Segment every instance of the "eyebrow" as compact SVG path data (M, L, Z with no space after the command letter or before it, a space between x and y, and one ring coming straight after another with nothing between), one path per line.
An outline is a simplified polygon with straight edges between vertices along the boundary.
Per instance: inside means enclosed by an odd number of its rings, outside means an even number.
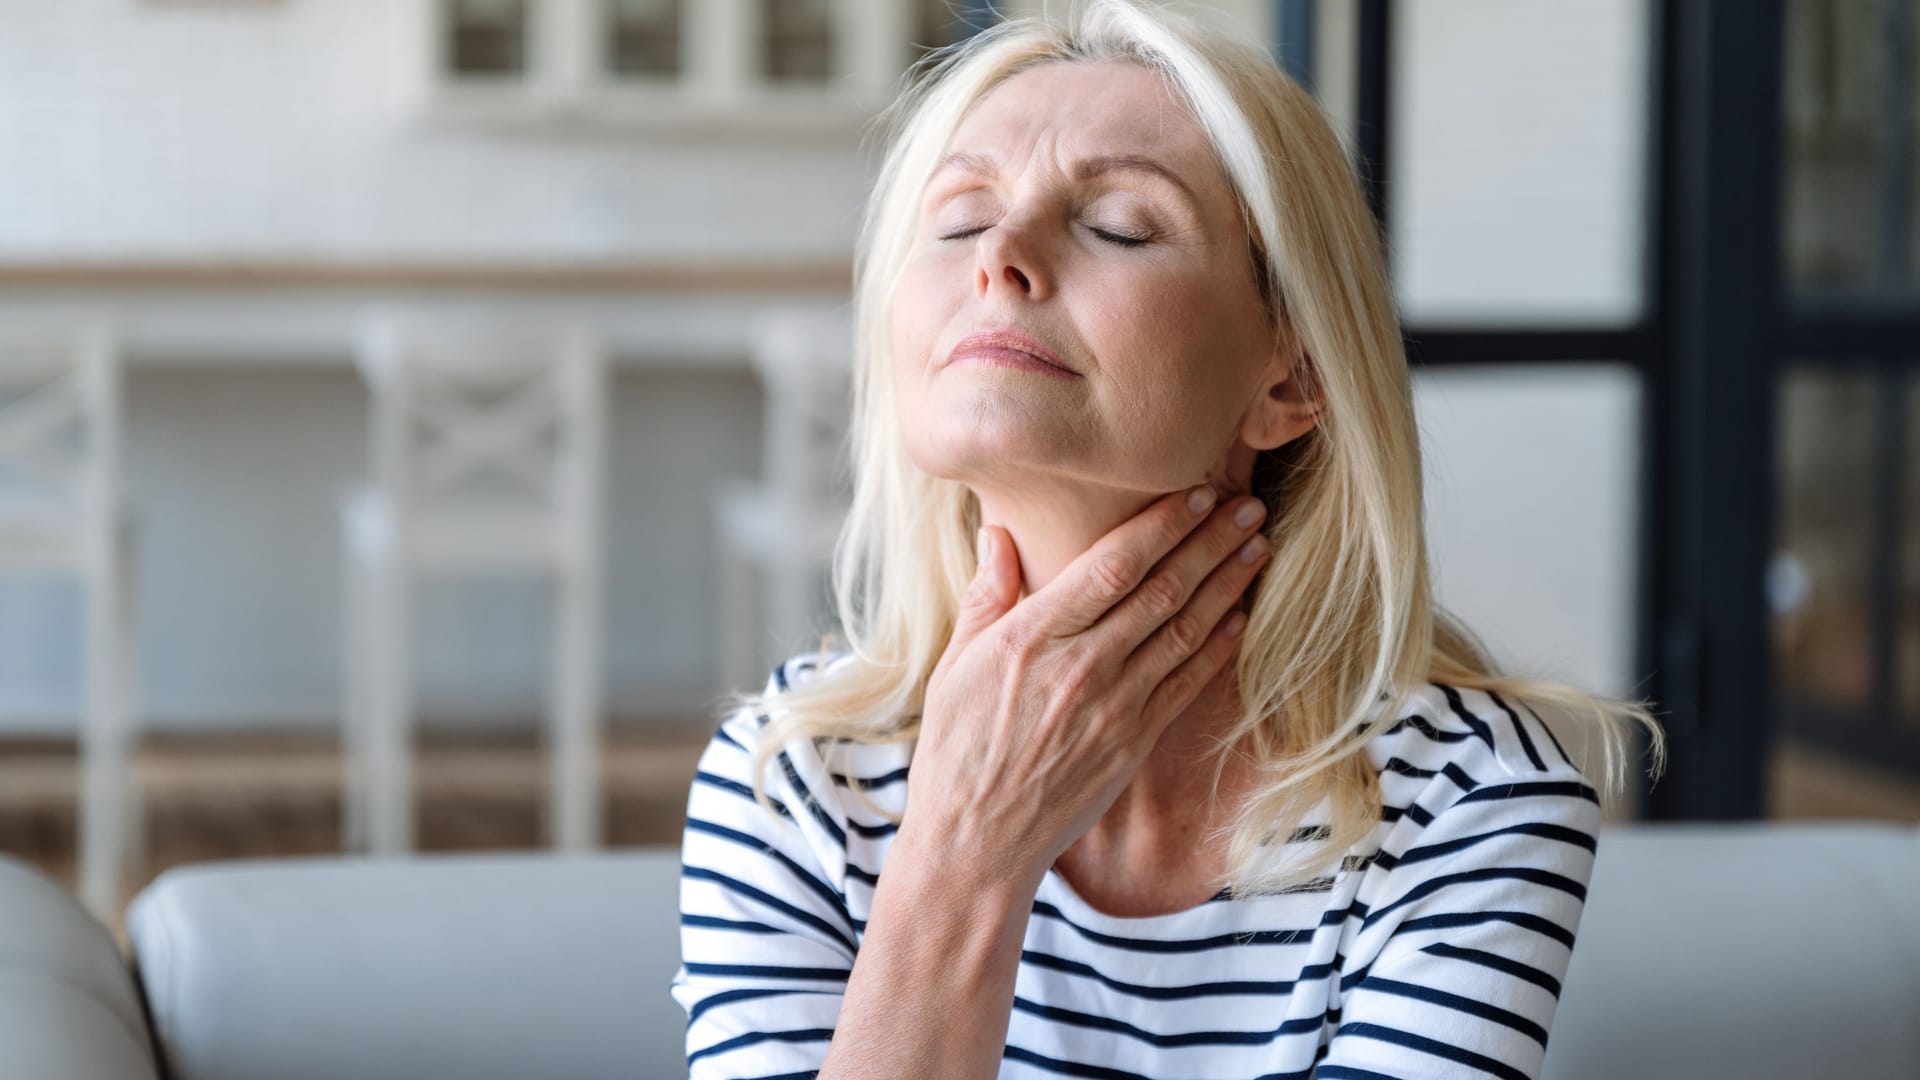
M1125 155L1100 155L1080 159L1072 164L1070 174L1075 180L1082 181L1113 172L1134 172L1158 177L1178 188L1192 203L1198 205L1200 201L1192 189L1178 175L1152 158L1129 154ZM990 180L998 177L997 162L985 155L961 151L948 154L936 166L932 175L937 175L949 168L956 168Z

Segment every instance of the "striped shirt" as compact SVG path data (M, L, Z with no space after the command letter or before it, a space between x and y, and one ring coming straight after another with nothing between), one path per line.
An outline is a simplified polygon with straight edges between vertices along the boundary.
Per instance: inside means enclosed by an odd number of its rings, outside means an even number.
M1113 917L1090 906L1051 868L1039 885L1025 932L999 1077L1220 1078L1537 1077L1583 908L1602 819L1596 793L1535 713L1482 691L1425 683L1367 747L1381 778L1384 811L1371 836L1313 891L1235 901L1222 893L1189 910L1146 917ZM895 827L859 805L845 789L856 782L891 811L904 807L913 742L837 745L828 764L806 739L789 742L769 772L769 793L780 803L777 823L751 800L749 757L762 717L740 710L719 723L690 786L680 889L682 960L669 991L687 1013L686 1045L691 1077L808 1077L823 1063ZM816 657L802 653L771 671L769 694L814 676ZM1290 842L1311 839L1311 818ZM830 653L828 669L852 658Z

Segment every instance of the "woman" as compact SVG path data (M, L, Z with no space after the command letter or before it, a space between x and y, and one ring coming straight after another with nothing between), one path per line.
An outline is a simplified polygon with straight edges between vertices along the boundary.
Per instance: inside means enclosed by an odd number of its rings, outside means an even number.
M1645 706L1495 673L1469 636L1433 605L1423 540L1421 469L1408 377L1376 230L1346 156L1317 105L1261 52L1196 22L1122 0L1090 0L1061 18L1005 21L937 60L892 109L890 146L861 230L856 269L855 499L834 563L836 598L850 648L790 658L721 722L690 790L682 883L683 965L674 977L693 1077L1301 1077L1538 1075L1603 818L1595 790L1534 710L1593 718L1615 793L1631 720L1661 736Z

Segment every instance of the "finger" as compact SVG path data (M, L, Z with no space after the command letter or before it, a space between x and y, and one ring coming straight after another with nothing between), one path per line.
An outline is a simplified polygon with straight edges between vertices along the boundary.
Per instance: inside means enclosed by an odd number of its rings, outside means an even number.
M1018 596L1021 576L1018 558L1009 533L997 526L988 525L981 528L976 574L963 596L954 631L946 651L947 656L955 654L1013 607Z
M1245 613L1233 608L1217 623L1200 648L1172 669L1149 694L1143 714L1146 724L1141 736L1150 745L1156 743L1168 726L1196 700L1201 692L1231 661L1245 625Z
M1190 535L1124 600L1094 624L1084 635L1093 647L1114 655L1132 655L1149 636L1170 628L1176 643L1185 646L1155 673L1155 682L1171 665L1196 650L1219 614L1204 607L1183 615L1203 583L1250 539L1258 536L1267 511L1261 500L1251 496L1233 500L1215 510L1203 526ZM1185 624L1168 625L1184 618Z
M1211 572L1179 614L1165 621L1126 661L1123 677L1147 692L1165 680L1194 654L1213 644L1208 632L1230 617L1251 581L1272 555L1263 536L1253 536L1237 544L1231 554ZM1244 556L1251 548L1253 557L1250 562Z
M1209 486L1168 493L1102 537L1037 592L1030 596L1023 607L1031 606L1043 632L1058 638L1074 637L1098 621L1107 611L1131 594L1152 568L1177 544L1204 520L1216 496ZM1197 495L1202 504L1197 510L1190 501Z

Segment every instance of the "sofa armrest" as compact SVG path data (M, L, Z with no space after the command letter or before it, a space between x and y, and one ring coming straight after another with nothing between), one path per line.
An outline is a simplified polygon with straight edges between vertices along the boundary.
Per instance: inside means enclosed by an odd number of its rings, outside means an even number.
M157 1074L138 991L112 936L73 896L31 865L0 855L0 1037L5 1075L12 1080L68 1080L77 1076L102 1080L156 1080Z
M134 899L128 922L136 972L145 988L162 1053L172 1080L461 1078L487 1080L553 1075L582 1079L685 1076L684 1014L667 989L678 962L678 851L664 848L571 854L541 853L432 854L405 858L343 857L285 858L206 863L170 869Z

